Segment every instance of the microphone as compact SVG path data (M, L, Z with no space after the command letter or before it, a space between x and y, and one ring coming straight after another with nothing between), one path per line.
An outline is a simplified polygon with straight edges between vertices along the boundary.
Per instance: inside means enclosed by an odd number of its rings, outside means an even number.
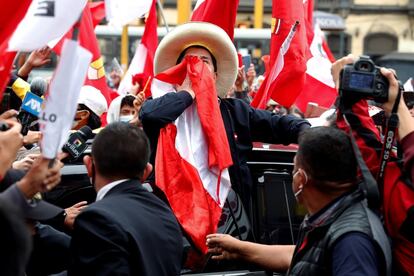
M78 132L73 133L70 135L68 140L65 144L62 149L66 152L70 154L70 159L75 160L81 156L82 154L87 148L88 147L87 140L93 138L94 136L92 129L88 126L84 126L77 131Z
M17 118L22 125L22 132L21 130L22 135L27 135L32 123L37 119L41 111L41 108L43 101L42 97L45 92L47 88L47 82L43 78L37 77L32 80L30 87L30 91L27 92L22 102L21 108Z

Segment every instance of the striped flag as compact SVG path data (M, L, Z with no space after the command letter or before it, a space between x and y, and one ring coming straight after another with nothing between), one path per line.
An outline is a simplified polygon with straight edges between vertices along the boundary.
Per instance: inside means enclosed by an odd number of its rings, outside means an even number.
M157 27L156 0L154 0L150 9L148 17L146 22L145 29L143 36L136 50L135 54L127 71L119 86L118 90L118 94L123 95L127 93L131 89L133 80L133 76L137 74L142 74L142 78L140 90L142 90L147 82L153 77L153 65L154 55L158 44ZM145 94L146 98L150 96L150 89L146 89Z
M154 97L158 97L168 92L174 91L171 84L182 83L188 72L197 100L180 115L177 120L161 129L157 147L155 166L156 183L165 194L175 215L183 228L195 244L204 254L208 251L205 242L205 235L216 232L222 209L230 189L231 185L228 169L232 164L231 154L223 122L219 108L213 75L205 68L205 64L198 57L186 57L182 63L156 76L151 89Z

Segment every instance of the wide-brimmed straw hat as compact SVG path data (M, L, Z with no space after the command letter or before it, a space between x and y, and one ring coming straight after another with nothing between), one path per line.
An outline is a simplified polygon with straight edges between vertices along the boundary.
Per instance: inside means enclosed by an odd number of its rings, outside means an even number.
M224 97L235 82L237 75L238 59L236 50L231 40L225 31L219 27L213 24L204 22L191 22L179 26L175 28L162 39L156 51L154 59L154 71L156 75L176 65L177 60L182 52L190 46L202 46L209 50L211 54L215 57L217 64L217 73L216 88L219 96Z

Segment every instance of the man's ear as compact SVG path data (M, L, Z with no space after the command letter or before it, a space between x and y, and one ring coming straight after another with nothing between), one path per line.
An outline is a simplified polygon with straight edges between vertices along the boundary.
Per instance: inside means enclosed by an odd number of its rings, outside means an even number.
M144 182L151 173L153 169L153 166L149 163L148 162L144 170L141 178L140 179L141 182Z
M84 165L86 166L87 172L88 177L92 177L92 171L93 161L91 157L92 156L86 155L85 155L83 159Z

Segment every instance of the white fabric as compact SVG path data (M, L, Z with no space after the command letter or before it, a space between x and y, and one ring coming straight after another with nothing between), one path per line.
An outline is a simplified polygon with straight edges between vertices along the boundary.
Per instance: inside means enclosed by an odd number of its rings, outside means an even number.
M404 84L404 91L414 91L414 89L412 83L412 78L410 77Z
M86 86L82 86L79 97L78 102L78 104L83 104L93 111L96 115L100 116L105 112L107 111L108 107L107 102L105 98L102 94L101 91L94 87L89 85L84 85Z
M153 0L105 0L106 17L110 24L119 27L121 27L132 21L141 17L149 11L152 1Z
M307 62L307 74L318 80L328 86L334 88L335 86L331 72L332 64L323 48L323 43L324 35L318 24L315 24L314 31L314 37L310 46L310 49L312 56Z
M144 44L140 43L138 46L133 58L128 69L119 86L117 92L121 95L126 95L131 90L132 86L132 76L138 73L142 73L144 71L144 67L146 62L147 54L147 49ZM140 87L140 91L141 90L145 87Z
M214 168L210 169L208 165L208 149L205 137L197 111L197 108L195 102L180 115L174 123L177 129L177 134L175 142L175 146L181 157L193 166L198 172L204 187L215 201L220 203L221 208L224 204L231 187L231 184L228 169L223 170L221 177L219 197L217 199L218 168ZM172 86L156 79L155 78L151 88L154 99L172 91L173 90Z
M25 16L16 29L9 42L9 50L20 51L31 51L45 46L52 40L62 37L73 25L79 18L88 0L59 0L51 1L33 0Z
M121 102L124 97L125 96L119 96L113 100L110 105L108 109L107 116L107 120L108 124L111 123L119 121L120 114Z
M110 183L102 187L97 193L96 201L102 200L109 191L116 186L130 179L122 179Z
M65 40L60 61L53 78L50 84L49 91L44 102L44 108L41 113L39 119L40 125L40 129L43 135L41 142L42 153L44 157L52 159L56 157L57 154L67 140L76 111L79 94L86 75L89 64L92 58L92 54L81 46L76 42L71 40Z

